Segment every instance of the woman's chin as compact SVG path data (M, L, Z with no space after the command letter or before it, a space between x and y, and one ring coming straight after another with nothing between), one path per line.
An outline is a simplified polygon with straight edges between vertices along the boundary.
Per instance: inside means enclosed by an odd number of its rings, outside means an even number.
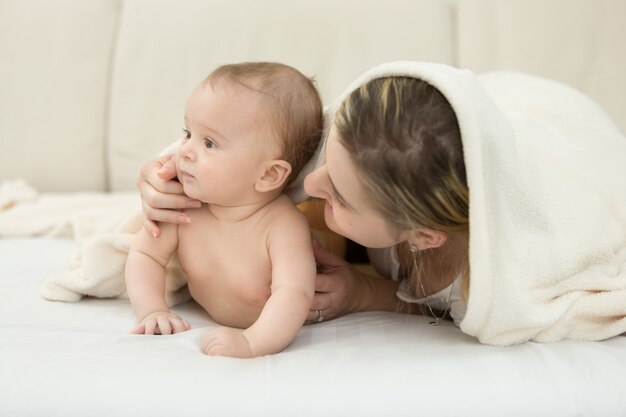
M332 213L332 209L329 211L325 210L324 213L324 219L327 227L332 231L340 235L344 236L344 234L335 221L334 217Z

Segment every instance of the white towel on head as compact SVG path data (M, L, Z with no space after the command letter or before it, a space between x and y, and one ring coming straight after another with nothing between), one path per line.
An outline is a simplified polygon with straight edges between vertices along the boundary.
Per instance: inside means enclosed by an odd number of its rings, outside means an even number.
M562 84L519 73L493 73L479 78L469 71L438 64L411 62L393 62L373 68L354 82L336 102L341 102L349 93L367 81L387 76L406 76L422 79L439 89L449 101L457 114L462 137L470 196L470 290L467 312L460 326L463 331L488 344L507 345L532 340L546 342L569 338L589 340L605 339L626 332L626 139L598 106L584 95Z

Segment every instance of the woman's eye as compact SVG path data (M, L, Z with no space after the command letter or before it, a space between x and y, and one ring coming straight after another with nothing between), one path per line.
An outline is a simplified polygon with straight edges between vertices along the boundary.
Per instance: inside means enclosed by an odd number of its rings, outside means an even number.
M184 133L183 139L190 139L191 137L191 132L189 130L185 129L183 129L183 135Z
M340 207L345 208L347 207L345 203L337 193L333 190L332 194L335 201Z
M214 148L215 147L215 143L210 139L209 138L205 138L204 143L205 147L208 149Z

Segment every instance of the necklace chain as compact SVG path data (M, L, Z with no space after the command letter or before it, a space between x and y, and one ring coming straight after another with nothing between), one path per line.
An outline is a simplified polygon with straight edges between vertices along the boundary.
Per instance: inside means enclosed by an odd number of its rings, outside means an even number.
M446 307L441 317L437 316L431 306L428 300L424 286L423 286L421 274L417 273L417 261L416 260L417 247L413 245L410 245L409 248L413 256L414 273L418 274L418 282L427 307L430 313L435 320L429 321L429 325L433 326L437 326L440 324L440 320L444 319L447 314L450 307L451 298L455 281L452 283L446 304Z

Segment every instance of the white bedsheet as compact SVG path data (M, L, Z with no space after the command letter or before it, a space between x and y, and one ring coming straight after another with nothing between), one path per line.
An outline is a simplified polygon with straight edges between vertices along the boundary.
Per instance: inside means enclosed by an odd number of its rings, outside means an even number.
M506 348L483 346L448 322L432 328L423 317L386 313L362 313L303 328L293 344L280 354L247 360L203 356L198 349L201 334L216 324L192 302L175 309L192 324L192 331L172 336L139 336L126 334L135 320L127 300L88 300L69 304L46 301L38 295L41 280L64 269L63 258L75 246L70 240L40 239L0 239L0 417L39 416L295 416L519 416L626 416L626 337L621 336L602 342L561 342L553 344L528 343Z

